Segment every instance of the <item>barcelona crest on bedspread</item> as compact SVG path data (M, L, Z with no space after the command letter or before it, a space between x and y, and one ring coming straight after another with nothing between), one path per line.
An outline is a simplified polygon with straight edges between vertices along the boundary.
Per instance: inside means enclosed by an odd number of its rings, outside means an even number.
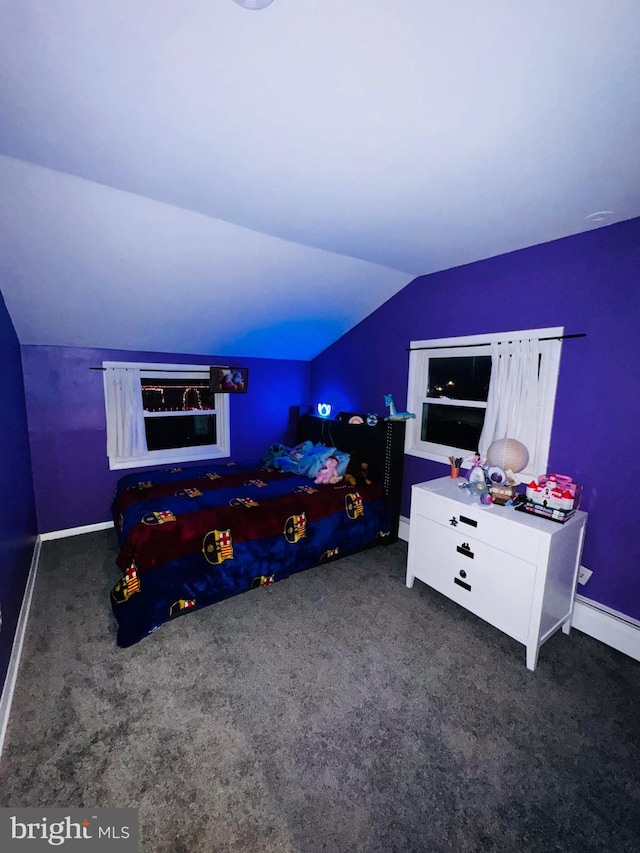
M131 646L168 621L249 590L268 587L294 573L327 563L385 540L389 533L388 512L380 483L354 488L346 483L312 485L307 477L253 463L225 463L159 471L121 478L112 507L120 546L117 563L123 574L111 592L112 609L118 624L118 646Z

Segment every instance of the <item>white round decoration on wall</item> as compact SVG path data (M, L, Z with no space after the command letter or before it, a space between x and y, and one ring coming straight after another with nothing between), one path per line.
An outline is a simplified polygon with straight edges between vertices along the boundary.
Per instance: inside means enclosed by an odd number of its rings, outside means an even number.
M237 4L246 9L253 10L259 10L265 8L271 4L272 0L234 0Z

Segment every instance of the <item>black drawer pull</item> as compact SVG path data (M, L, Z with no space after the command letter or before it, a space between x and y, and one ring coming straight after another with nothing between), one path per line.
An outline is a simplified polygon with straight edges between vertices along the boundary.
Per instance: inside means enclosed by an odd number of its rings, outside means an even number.
M466 542L461 546L456 546L456 550L461 554L472 559L474 558L474 552L471 551L469 546Z
M463 581L458 578L454 578L454 583L455 583L463 588L468 591L471 591L471 585Z
M460 522L467 524L473 527L477 527L478 522L476 520L468 518L462 515L460 515Z

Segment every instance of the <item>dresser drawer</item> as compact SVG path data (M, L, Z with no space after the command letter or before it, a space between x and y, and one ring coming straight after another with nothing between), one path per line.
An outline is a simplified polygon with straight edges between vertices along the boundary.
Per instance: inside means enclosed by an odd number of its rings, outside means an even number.
M421 517L419 523L412 527L408 570L408 574L416 577L517 640L527 642L536 572L534 565L518 557L496 549L462 531L446 528L439 523Z
M462 537L469 537L531 562L536 562L540 543L540 535L538 531L527 527L526 523L519 523L519 513L490 505L485 507L464 496L462 500L449 499L438 494L419 488L412 488L411 519L416 515L427 518L448 529L457 531ZM509 512L508 521L499 517L497 512Z

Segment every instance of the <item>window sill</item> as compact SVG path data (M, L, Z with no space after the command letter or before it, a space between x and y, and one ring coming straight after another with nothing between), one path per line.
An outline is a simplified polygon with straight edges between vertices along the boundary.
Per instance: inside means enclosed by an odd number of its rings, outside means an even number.
M451 454L447 453L436 453L416 448L405 448L405 454L431 461L447 465L450 466L449 455L459 455L458 451L451 450ZM463 458L469 458L474 455L470 452Z
M187 454L183 451L161 451L151 452L146 456L135 459L117 459L109 458L109 470L121 470L155 466L181 464L196 461L203 461L230 457L230 452L209 446L201 449L197 452Z

